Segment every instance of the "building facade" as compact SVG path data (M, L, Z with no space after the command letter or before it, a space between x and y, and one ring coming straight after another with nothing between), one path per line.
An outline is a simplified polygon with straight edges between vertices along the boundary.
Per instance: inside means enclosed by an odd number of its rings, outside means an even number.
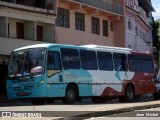
M17 48L28 45L40 43L53 43L68 44L77 45L94 44L101 45L125 47L125 31L124 12L125 4L124 0L0 0L0 71L4 71L0 73L0 82L1 80L0 89L0 98L4 98L3 92L5 85L5 81L7 70L7 64L9 59L9 55L11 51Z
M117 46L124 47L125 45L125 37L124 10L124 4L125 6L124 0L58 0L58 6L56 24L55 42L58 43L77 45L94 44L108 46Z
M54 4L48 0L40 0L42 1L36 0L28 0L30 1L22 0L0 0L0 8L1 6L0 13L0 64L1 64L8 61L8 56L13 49L27 45L39 43L44 42L54 42L55 40L54 34L55 32L55 17L56 19L54 8ZM52 7L48 7L49 5L53 5Z
M125 0L125 7L126 5L125 12L126 29L125 42L125 47L128 47L136 51L141 52L152 52L152 11L154 11L154 8L153 8L150 0Z
M7 72L7 66L10 52L16 48L28 45L47 42L55 42L55 21L56 17L55 12L54 0L0 0L0 72L0 101L4 101L6 94L4 96L6 83L5 81Z

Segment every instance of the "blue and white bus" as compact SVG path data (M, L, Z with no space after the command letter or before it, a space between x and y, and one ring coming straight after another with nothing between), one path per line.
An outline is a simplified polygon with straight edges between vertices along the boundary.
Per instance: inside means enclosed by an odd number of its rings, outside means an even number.
M154 73L153 62L151 54L143 53L139 53L135 52L128 48L123 48L91 45L77 46L57 44L38 44L24 47L14 50L11 54L8 68L7 85L8 99L31 99L33 104L44 104L46 99L62 99L64 103L68 104L72 104L78 100L85 97L91 97L94 103L98 103L105 102L108 97L118 97L120 101L133 101L141 95L144 94L150 93L154 94L156 92L155 81L155 77Z

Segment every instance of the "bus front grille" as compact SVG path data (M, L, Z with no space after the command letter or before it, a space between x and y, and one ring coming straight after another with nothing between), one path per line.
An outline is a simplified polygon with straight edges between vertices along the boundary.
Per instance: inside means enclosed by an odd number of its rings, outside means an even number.
M16 91L20 91L21 89L21 87L13 87L13 90Z
M24 89L27 90L32 90L33 88L33 86L24 86Z

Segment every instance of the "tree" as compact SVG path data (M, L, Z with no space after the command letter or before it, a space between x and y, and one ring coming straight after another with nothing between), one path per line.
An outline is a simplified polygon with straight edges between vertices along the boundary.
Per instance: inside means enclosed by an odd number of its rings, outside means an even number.
M160 35L159 31L160 27L160 20L158 21L154 21L154 18L153 20L152 29L153 43L153 48L154 48L156 49L153 49L154 59L154 60L157 64L159 67L159 58L158 54L160 50L160 46L159 42L160 44L160 39L158 35L159 33ZM159 70L155 71L158 72L158 71Z

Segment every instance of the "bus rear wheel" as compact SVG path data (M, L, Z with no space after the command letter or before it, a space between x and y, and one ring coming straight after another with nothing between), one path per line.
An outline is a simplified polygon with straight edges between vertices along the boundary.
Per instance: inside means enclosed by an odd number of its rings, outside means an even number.
M66 104L74 104L76 102L77 98L77 92L75 88L76 87L70 86L68 86L66 90L66 94L64 100L63 98L63 103Z
M128 102L133 102L135 99L135 92L133 86L130 85L126 87L125 96L125 101Z

